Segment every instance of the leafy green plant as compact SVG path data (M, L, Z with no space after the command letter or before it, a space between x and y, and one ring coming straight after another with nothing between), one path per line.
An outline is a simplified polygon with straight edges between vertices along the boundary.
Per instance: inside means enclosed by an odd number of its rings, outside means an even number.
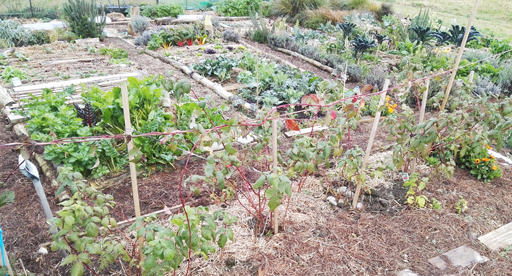
M48 43L45 38L42 39L35 36L34 33L27 29L17 22L12 20L6 20L4 21L0 21L0 40L4 42L6 47L16 47L27 46L37 44L41 44Z
M233 68L238 66L238 61L234 59L223 56L219 56L215 59L210 59L204 60L199 63L194 65L194 70L198 71L201 75L206 76L215 76L219 77L220 81L222 82L230 78L231 78L231 71Z
M338 23L337 26L343 33L343 35L345 39L349 38L352 33L355 30L356 26L357 25L351 22L344 22L342 23Z
M451 36L449 41L457 47L461 46L464 34L465 34L466 28L458 25L452 25L451 30L450 28L449 32ZM468 42L475 40L482 36L481 35L476 29L474 26L472 26L468 36L467 41Z
M236 17L239 16L249 16L251 10L258 11L262 2L261 0L252 1L250 0L227 0L219 2L216 6L219 15Z
M509 60L512 56L512 46L510 46L511 40L509 39L505 39L503 40L493 40L490 45L489 50L491 54L495 55L503 53L503 54L499 56L499 60L502 61ZM506 53L503 52L508 52Z
M434 31L433 36L437 41L437 45L442 46L449 43L451 40L451 34L445 31Z
M159 5L151 6L147 5L141 6L141 12L140 14L146 17L148 17L153 19L163 17L176 17L179 15L184 13L184 9L181 5L173 4L157 4Z
M351 43L353 47L353 55L356 60L358 64L359 63L362 55L371 49L376 47L375 41L372 39L360 36L360 37L355 38Z
M64 17L72 31L74 33L81 38L98 37L102 36L103 29L106 21L106 17L103 9L100 15L98 15L98 10L95 0L68 0L68 2L64 4L63 11Z
M430 44L430 42L435 36L435 32L430 29L430 27L426 27L426 28L419 26L415 26L417 27L410 27L409 30L413 32L415 35L414 41L416 41L425 44Z
M455 208L459 214L465 212L468 208L468 204L467 200L466 200L461 196L459 196L459 200L458 201L455 205Z
M403 185L404 187L408 187L408 191L406 194L406 200L407 204L421 208L424 208L428 202L428 198L420 193L424 190L429 179L427 178L423 178L419 181L419 173L411 173L409 180L405 181Z
M461 167L469 170L469 172L479 180L483 180L485 182L490 182L493 178L501 176L501 170L498 164L494 158L487 153L487 148L491 148L489 146L485 147L478 143L474 143L467 147L465 151L461 151L457 156L457 162Z
M28 77L25 72L12 66L7 66L4 70L1 75L3 80L6 82L10 82L13 78L17 77L21 80L28 79Z
M506 62L500 71L498 75L497 85L498 83L502 90L502 94L506 97L510 97L512 94L512 62Z
M109 63L114 64L127 64L127 65L131 64L130 60L128 58L128 52L120 48L106 47L104 47L100 49L100 53L103 55L107 55L111 57L111 60L109 60Z
M216 251L215 243L221 248L225 246L228 239L233 240L233 230L226 228L238 219L220 211L210 213L207 207L192 208L188 206L184 206L184 214L178 214L171 216L169 225L162 225L140 218L130 226L130 231L136 232L136 237L132 238L119 229L116 220L109 215L115 204L112 195L106 195L87 186L79 176L73 176L74 187L76 191L71 199L60 203L63 207L49 223L58 229L58 233L53 235L52 250L65 250L69 255L62 260L61 265L72 264L71 275L83 275L86 269L95 275L114 262L124 262L129 272L135 275L156 275L163 271L176 270L185 259L197 254L207 259L208 254ZM217 225L216 220L221 221L221 228Z

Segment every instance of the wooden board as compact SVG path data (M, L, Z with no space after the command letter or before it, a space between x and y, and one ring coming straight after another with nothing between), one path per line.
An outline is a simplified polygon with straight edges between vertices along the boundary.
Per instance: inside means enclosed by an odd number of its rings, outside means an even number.
M65 81L50 83L36 85L26 86L22 86L14 88L14 92L19 93L30 91L43 90L41 89L47 88L51 89L56 88L66 87L71 85L75 85L83 83L87 83L103 81L108 81L118 79L124 79L130 77L138 77L140 73L134 72L128 73L115 75L105 76L94 77L82 79L77 79Z
M501 227L478 238L481 242L485 244L489 249L493 250L497 250L508 247L508 246L512 245L512 222Z
M85 58L83 59L63 60L53 61L49 61L41 62L40 65L44 66L62 64L68 63L85 62L90 62L95 60L95 58Z
M325 126L317 126L313 128L306 128L302 129L299 131L289 131L284 133L287 138L299 135L308 134L312 132L315 132L327 129L329 128Z

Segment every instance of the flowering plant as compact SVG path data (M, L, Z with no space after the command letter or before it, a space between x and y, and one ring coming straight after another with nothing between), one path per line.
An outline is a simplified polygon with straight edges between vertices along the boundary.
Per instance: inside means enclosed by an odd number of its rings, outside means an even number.
M461 167L469 170L472 175L485 182L490 182L493 178L501 176L501 170L494 157L488 154L487 150L492 148L488 145L484 146L478 143L474 143L474 146L468 148L464 155L458 154L457 157L457 162Z

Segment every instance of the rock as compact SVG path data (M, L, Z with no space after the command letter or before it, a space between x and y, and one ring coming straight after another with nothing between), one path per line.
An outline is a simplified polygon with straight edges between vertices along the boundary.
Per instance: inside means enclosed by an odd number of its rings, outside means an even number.
M43 254L48 254L48 250L46 248L42 247L38 250L38 253Z
M344 205L344 200L343 199L339 199L338 201L338 205L340 206Z
M345 186L343 186L336 189L337 194L338 193L342 193L342 194L346 192L347 191L347 187Z
M409 269L404 269L406 270L403 270L397 273L397 276L420 276Z
M440 257L443 256L447 257L450 262L452 266L468 267L470 265L474 263L483 263L488 261L489 259L481 255L476 251L471 248L464 246L462 246L455 249L449 251L439 256L430 259L427 261L434 266L442 270L446 269L447 265L445 261Z
M356 208L358 209L362 209L363 205L361 202L359 202L356 204Z
M332 204L332 205L337 206L336 198L332 196L328 196L330 197L327 197L327 201Z
M239 137L237 140L238 143L244 144L248 144L254 141L254 136L249 134L245 137Z
M344 196L350 198L351 198L355 195L354 194L352 191L348 190L344 192L343 195Z

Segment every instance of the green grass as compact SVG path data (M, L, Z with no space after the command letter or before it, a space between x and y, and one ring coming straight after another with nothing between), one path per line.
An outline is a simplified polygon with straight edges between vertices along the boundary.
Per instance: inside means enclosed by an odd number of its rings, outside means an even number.
M464 26L468 23L471 11L476 0L448 0L444 1L434 0L374 0L375 2L386 3L392 3L395 12L402 12L404 16L410 15L411 18L417 15L421 8L428 8L430 11L431 18L443 20L443 25L448 27L452 24L452 20L456 19L457 24ZM472 23L477 29L484 34L489 35L493 34L497 37L502 38L512 38L512 1L506 0L480 0L476 20Z

